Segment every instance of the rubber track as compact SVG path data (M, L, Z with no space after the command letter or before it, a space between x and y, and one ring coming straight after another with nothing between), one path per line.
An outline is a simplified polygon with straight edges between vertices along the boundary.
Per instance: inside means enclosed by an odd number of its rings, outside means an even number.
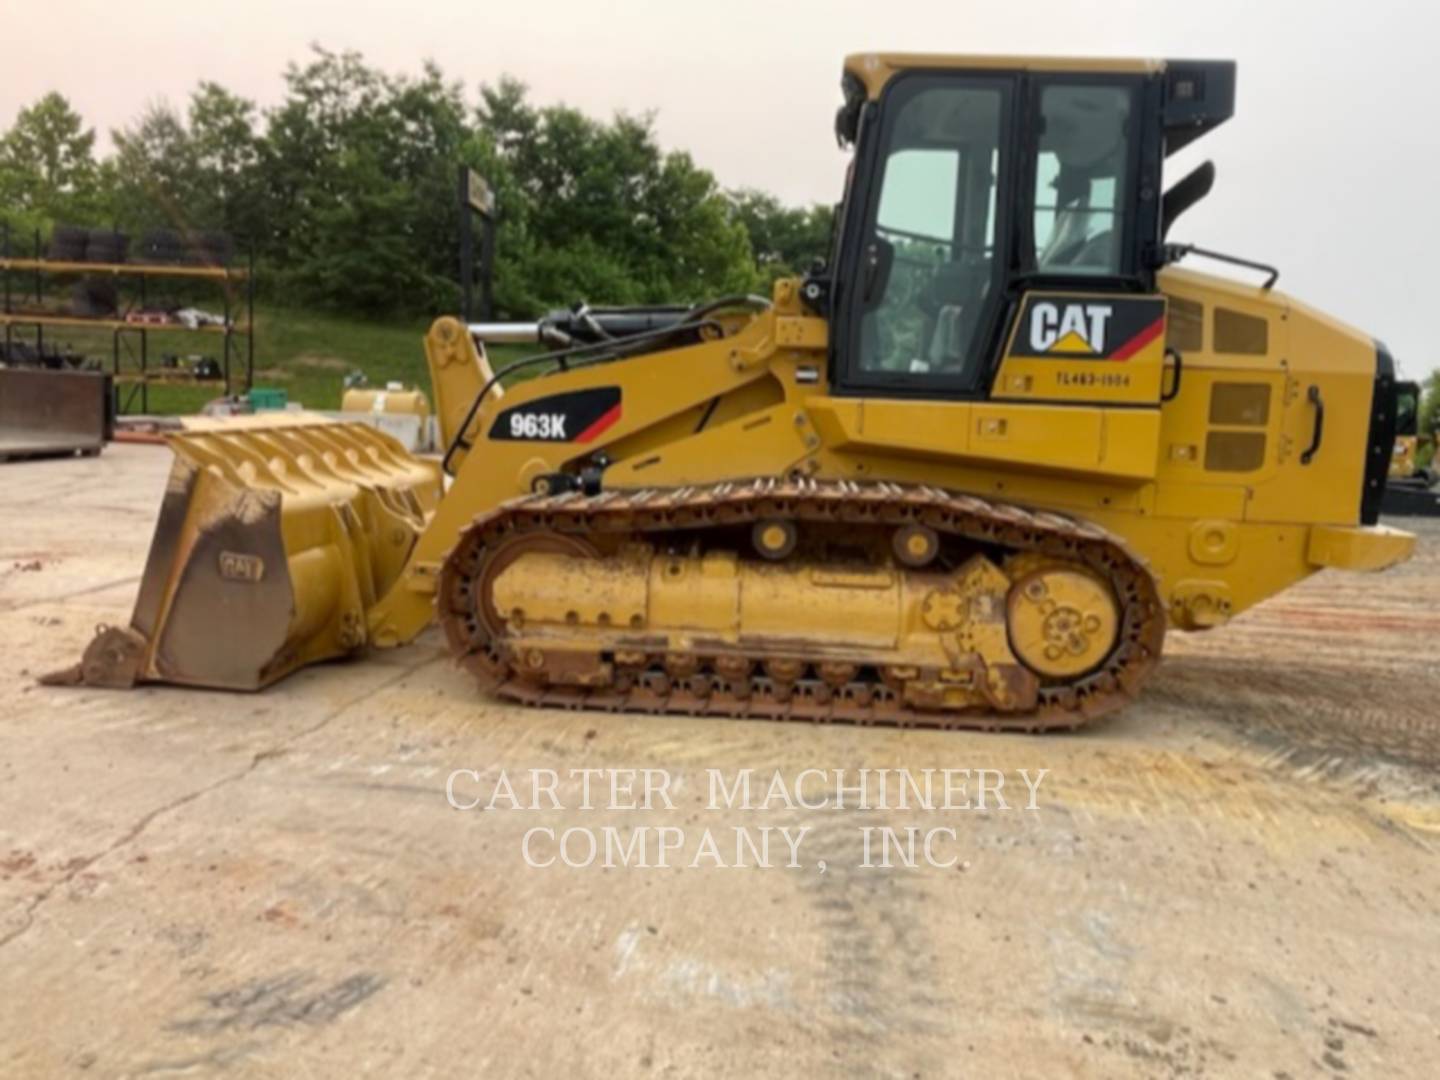
M438 614L455 657L491 692L520 703L556 707L983 730L1052 731L1076 728L1128 704L1160 657L1166 620L1153 575L1119 538L1094 524L1052 513L1032 511L938 488L877 482L766 479L703 486L529 496L512 500L473 520L443 564L437 595ZM762 676L750 676L747 687L737 687L704 667L698 678L672 678L655 670L628 681L632 685L587 688L535 681L535 672L522 678L472 607L473 585L498 541L558 534L581 539L597 534L628 533L651 540L669 531L747 524L764 517L823 523L897 526L915 522L978 542L1083 563L1111 584L1121 608L1119 643L1101 668L1072 682L1042 685L1036 709L1025 713L918 710L903 703L897 690L873 677L834 688L814 678L783 684ZM775 656L756 654L755 667Z

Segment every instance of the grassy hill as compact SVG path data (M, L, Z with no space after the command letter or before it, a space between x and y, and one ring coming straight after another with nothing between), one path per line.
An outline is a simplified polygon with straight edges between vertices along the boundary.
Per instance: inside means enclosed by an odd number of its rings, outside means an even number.
M382 321L275 306L256 306L255 386L285 389L290 400L315 409L339 409L346 373L364 371L371 386L383 386L389 379L430 390L422 341L430 321ZM149 334L149 363L154 368L165 354L221 356L222 340L214 334L167 331ZM150 386L149 413L194 413L218 394L215 387ZM111 368L112 340L109 332L80 329L51 330L47 330L47 341L63 342L85 355L102 360L106 371ZM513 346L492 348L491 361L498 367L536 350ZM237 387L243 385L244 338L236 338L238 357L234 365ZM122 347L122 371L133 370L136 361L128 358ZM126 411L139 412L138 395ZM138 351L134 334L125 338ZM129 396L129 386L122 391L122 402Z

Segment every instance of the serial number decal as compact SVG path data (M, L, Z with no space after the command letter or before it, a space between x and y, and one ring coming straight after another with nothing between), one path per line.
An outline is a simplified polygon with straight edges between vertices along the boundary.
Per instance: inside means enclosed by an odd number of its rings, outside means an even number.
M501 411L489 433L490 440L590 443L621 418L621 392L619 387L611 386L551 395Z
M1080 373L1058 372L1056 376L1058 386L1071 387L1129 387L1131 377L1126 373L1103 372L1099 373Z
M221 551L219 555L219 572L223 579L251 583L256 583L262 580L264 573L264 562L260 557L249 554Z

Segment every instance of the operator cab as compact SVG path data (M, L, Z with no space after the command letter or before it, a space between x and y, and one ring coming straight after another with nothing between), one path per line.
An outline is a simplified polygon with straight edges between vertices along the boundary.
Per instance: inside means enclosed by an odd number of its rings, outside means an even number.
M881 55L849 58L837 133L857 147L831 262L832 384L838 392L965 398L987 396L1025 291L1152 294L1164 223L1159 189L1162 158L1232 115L1235 67L1227 62L1004 60ZM1024 315L1036 321L1036 335L1060 343L1091 344L1100 309L1026 304Z

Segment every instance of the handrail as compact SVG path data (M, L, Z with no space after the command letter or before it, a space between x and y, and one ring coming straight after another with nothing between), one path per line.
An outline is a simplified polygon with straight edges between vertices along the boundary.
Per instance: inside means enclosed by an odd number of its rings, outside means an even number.
M1268 291L1277 283L1281 271L1273 265L1198 247L1192 244L1165 244L1163 251L1163 264L1177 263L1186 256L1192 254L1205 258L1258 271L1268 275L1266 280L1261 286L1261 290Z
M1166 393L1163 388L1159 400L1162 404L1173 400L1179 393L1183 371L1183 358L1181 353L1173 348L1166 348L1165 357L1174 359L1174 379L1170 390Z
M1300 464L1309 465L1316 455L1322 443L1324 430L1325 409L1319 386L1312 384L1308 389L1307 398L1315 407L1315 422L1311 445L1300 455Z

